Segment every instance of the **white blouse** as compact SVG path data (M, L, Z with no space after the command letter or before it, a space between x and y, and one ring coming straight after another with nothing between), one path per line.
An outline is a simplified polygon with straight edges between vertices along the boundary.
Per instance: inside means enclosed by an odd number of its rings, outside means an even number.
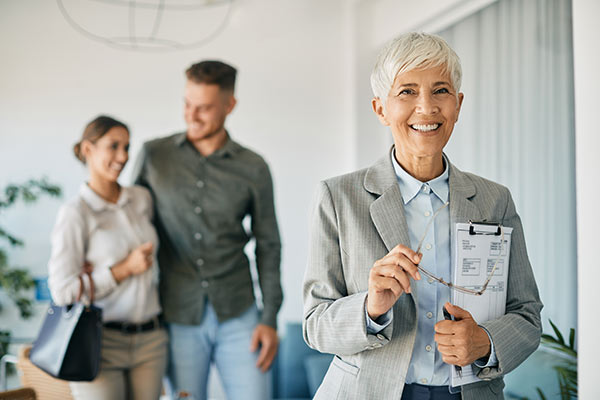
M103 322L115 321L138 323L147 321L161 312L158 296L157 282L158 274L156 256L158 237L151 222L153 210L152 199L148 190L139 186L123 187L117 204L107 202L98 195L86 184L82 184L79 195L61 207L51 237L52 250L48 266L49 270L48 285L54 302L58 305L67 305L76 301L80 286L78 277L86 260L93 265L92 275L95 286L95 304L103 309ZM127 257L130 252L140 245L149 241L154 244L153 265L144 273L132 276L119 283L115 281L110 268ZM89 303L89 281L85 275L84 301Z

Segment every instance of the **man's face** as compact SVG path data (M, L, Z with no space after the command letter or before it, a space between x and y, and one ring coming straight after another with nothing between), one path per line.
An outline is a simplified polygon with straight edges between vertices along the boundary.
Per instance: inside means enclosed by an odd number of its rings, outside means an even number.
M185 104L184 109L184 116L187 126L187 138L191 141L196 141L210 138L221 134L225 134L224 125L227 116L234 108L236 101L232 93L228 91L221 90L219 86L214 84L195 83L191 81L187 81L185 88L184 99Z
M449 74L444 72L441 67L422 70L411 70L398 75L393 84L385 104L385 108L373 104L381 122L391 128L397 150L413 157L425 157L436 156L441 157L442 151L451 136L455 124L458 118L463 98L462 92L457 94L451 83Z

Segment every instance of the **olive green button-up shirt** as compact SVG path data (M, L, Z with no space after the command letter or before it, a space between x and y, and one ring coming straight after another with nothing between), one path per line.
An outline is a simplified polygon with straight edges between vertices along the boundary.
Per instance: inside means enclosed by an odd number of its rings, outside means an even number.
M160 242L158 253L160 273L160 295L166 322L194 325L201 324L206 298L212 304L220 321L239 316L255 302L249 262L243 249L251 237L256 239L255 255L264 306L259 322L276 328L276 316L282 302L282 292L280 282L280 256L281 246L274 206L272 180L268 166L262 157L229 138L224 146L207 157L202 156L186 138L185 132L146 142L143 147L136 166L136 182L150 189L154 200L156 226ZM251 221L250 233L245 230L242 221L249 214Z

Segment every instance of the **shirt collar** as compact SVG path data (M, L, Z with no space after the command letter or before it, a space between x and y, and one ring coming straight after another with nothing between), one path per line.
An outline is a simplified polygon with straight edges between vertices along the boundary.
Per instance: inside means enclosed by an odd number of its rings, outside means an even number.
M213 153L211 156L222 157L234 155L236 153L242 148L238 143L232 140L228 132L227 133L227 139L224 145ZM185 131L175 136L174 141L177 146L183 146L187 141L187 135Z
M88 183L83 183L80 187L79 191L80 195L83 199L94 211L98 212L107 209L116 207L121 208L130 201L130 194L128 188L121 187L121 192L116 204L108 202L91 189L87 184Z
M182 132L174 136L174 141L177 146L182 146L186 141L186 132Z
M449 191L449 163L445 154L443 154L443 159L445 167L444 172L439 176L427 182L422 182L413 177L400 166L395 157L395 148L393 148L391 152L392 163L399 184L402 197L405 204L409 203L419 192L424 185L427 185L440 200L444 203L448 201Z
M238 143L231 139L228 132L227 133L227 140L223 146L215 151L211 156L221 157L230 156L234 155L235 154L241 149L241 147Z

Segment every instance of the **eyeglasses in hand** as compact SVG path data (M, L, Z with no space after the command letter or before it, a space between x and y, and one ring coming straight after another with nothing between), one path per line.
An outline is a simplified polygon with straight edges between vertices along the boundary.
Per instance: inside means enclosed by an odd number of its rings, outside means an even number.
M501 236L500 241L500 252L494 263L493 267L482 286L480 290L476 290L454 284L450 282L447 282L442 278L436 276L418 264L417 269L431 279L448 287L453 290L459 291L459 292L478 296L482 295L485 291L493 275L497 268L502 252L502 247L504 244L504 230L500 227ZM449 202L445 202L439 209L437 209L429 221L415 251L419 254L422 246L422 245L431 225L435 218L443 209L449 205Z

